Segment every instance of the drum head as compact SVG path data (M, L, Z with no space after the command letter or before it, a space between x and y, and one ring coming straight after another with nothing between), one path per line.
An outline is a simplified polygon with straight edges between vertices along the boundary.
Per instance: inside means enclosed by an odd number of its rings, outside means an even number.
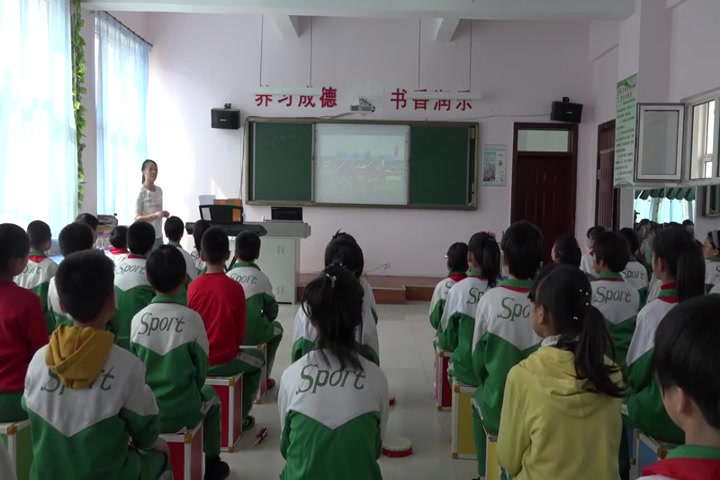
M382 454L391 458L401 458L409 456L413 453L412 442L407 437L401 436L389 436L384 439Z

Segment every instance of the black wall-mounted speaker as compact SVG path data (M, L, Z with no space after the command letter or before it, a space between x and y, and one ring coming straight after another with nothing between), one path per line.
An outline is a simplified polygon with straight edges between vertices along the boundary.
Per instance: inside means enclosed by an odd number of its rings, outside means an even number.
M223 129L234 129L236 130L240 128L240 110L231 108L213 108L211 111L211 124L212 128Z
M577 124L581 123L583 106L582 104L570 103L569 98L565 97L562 102L556 101L552 103L551 118L552 121L557 121Z

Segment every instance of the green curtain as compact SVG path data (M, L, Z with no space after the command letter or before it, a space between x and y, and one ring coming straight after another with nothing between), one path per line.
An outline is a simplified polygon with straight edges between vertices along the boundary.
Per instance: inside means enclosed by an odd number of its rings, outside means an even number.
M657 189L635 190L635 198L646 200L649 198L666 198L670 200L683 200L692 201L696 199L696 188L667 188L663 189Z

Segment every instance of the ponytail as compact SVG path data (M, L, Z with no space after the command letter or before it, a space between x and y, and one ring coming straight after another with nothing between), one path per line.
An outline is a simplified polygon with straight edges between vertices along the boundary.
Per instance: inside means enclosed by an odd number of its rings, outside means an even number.
M574 356L574 367L578 378L587 380L588 386L587 390L621 399L624 395L624 389L613 380L612 375L621 371L617 365L606 363L605 354L608 350L612 350L612 357L615 357L614 347L604 317L600 311L591 305L592 288L585 274L575 267L564 265L558 265L540 275L531 293L531 298L534 304L543 306L551 313L553 325L559 336L557 347L572 352Z
M500 250L497 242L491 234L484 232L473 234L468 244L468 251L472 255L475 262L480 268L483 276L487 279L489 288L493 288L497 285L497 281L500 276Z
M705 262L702 251L692 234L682 227L670 227L659 232L656 237L653 250L656 258L663 260L669 272L678 285L678 297L681 302L697 296L705 295Z
M341 369L348 367L355 371L363 371L362 365L359 358L362 353L362 348L357 339L362 337L363 311L363 302L364 290L351 271L341 266L332 265L328 267L314 280L307 285L304 290L302 307L303 311L317 331L318 336L316 344L325 362L329 365L329 361L323 350L328 350L339 360Z

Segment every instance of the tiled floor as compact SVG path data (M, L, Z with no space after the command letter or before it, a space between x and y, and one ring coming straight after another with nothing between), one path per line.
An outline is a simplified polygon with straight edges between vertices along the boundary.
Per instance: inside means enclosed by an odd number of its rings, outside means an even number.
M433 396L434 373L433 331L427 319L427 303L417 303L401 306L379 305L379 329L381 365L389 380L391 394L396 395L397 405L391 408L387 433L409 437L413 443L414 455L403 459L391 459L383 457L380 462L385 480L469 480L476 477L476 461L452 460L450 453L450 413L436 411ZM238 452L223 455L223 459L230 464L232 472L230 479L257 480L277 479L284 465L279 449L280 440L279 421L276 398L277 388L266 395L264 404L254 406L253 411L258 427L269 427L269 436L262 445L253 448L254 433L246 434L240 443ZM297 306L282 306L279 319L285 328L286 336L279 349L273 377L279 381L282 371L289 365L292 324Z

